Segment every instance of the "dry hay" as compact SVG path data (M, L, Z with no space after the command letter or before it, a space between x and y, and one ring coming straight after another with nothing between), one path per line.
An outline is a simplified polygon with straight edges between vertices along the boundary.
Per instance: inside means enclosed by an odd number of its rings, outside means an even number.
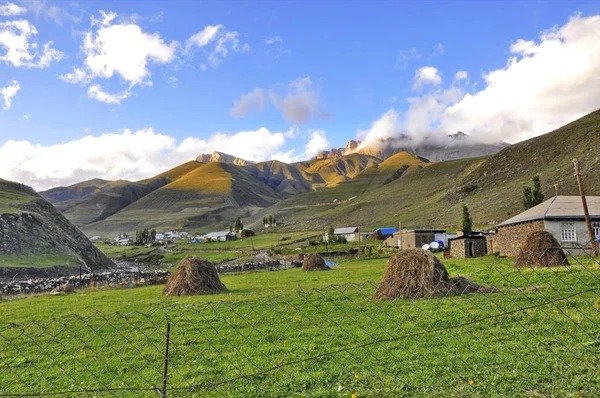
M523 245L520 249L520 253L513 265L515 267L543 267L562 266L569 265L567 257L558 242L553 235L545 231L538 231L530 234Z
M312 253L305 256L303 262L302 271L315 271L330 270L330 267L326 265L325 261L320 255Z
M163 294L167 296L179 296L222 292L227 290L226 286L220 281L216 267L210 262L195 256L187 256L181 260L174 272L170 276L164 288Z
M401 298L418 298L454 294L494 292L498 290L479 285L465 277L450 278L446 269L441 260L428 251L420 249L406 249L398 252L390 258L382 279L375 293L373 298L387 300Z

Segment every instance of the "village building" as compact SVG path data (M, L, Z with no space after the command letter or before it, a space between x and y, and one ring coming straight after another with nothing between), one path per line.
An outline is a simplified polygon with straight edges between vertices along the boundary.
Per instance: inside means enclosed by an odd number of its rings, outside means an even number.
M230 241L235 240L236 237L234 233L229 231L221 231L217 232L211 232L205 235L205 239L208 241Z
M340 228L334 228L334 241L341 238L345 238L347 242L351 242L359 240L360 235L359 231L359 227L344 227ZM329 233L327 231L324 236L324 240L328 242L330 241Z
M591 252L589 238L582 203L580 196L556 196L509 219L498 225L496 234L492 240L493 251L508 256L519 256L520 248L531 233L538 231L545 231L551 233L561 245L568 255L582 255ZM600 196L586 196L594 236L597 240L600 235Z
M486 235L482 234L472 234L468 235L464 235L449 239L448 244L450 252L450 256L454 258L470 258L483 256L488 253Z
M398 232L395 228L380 228L375 230L372 234L370 234L369 238L375 240L384 240L390 237L394 234Z
M448 242L448 236L445 230L437 229L416 229L410 230L404 229L401 231L393 234L383 242L383 245L389 247L396 247L401 249L418 248L435 241L440 241L446 246Z

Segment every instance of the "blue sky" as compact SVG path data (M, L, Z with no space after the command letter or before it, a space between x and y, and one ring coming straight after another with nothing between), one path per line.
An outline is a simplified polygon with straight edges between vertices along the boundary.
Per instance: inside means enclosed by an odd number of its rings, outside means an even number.
M515 142L548 131L599 107L600 89L587 87L598 78L587 74L599 57L587 57L579 69L544 62L571 54L597 53L594 43L600 29L598 1L477 2L473 1L405 2L273 2L119 1L69 2L0 0L0 55L0 108L0 153L11 160L0 169L0 177L19 180L41 188L96 176L110 178L141 178L194 157L197 151L219 150L257 160L276 158L290 162L312 156L320 149L344 146L349 139L360 138L373 141L402 133L412 136L417 143L429 134L445 134L461 130L481 139ZM9 57L9 45L16 52L18 45L6 35L15 21L25 21L38 32L27 37L29 59ZM560 99L573 90L568 83L583 78L585 100L569 104L563 113L545 112L534 104L546 101L543 93L552 92L557 100L544 109L565 108ZM524 92L529 102L519 105L528 115L515 115L508 102ZM129 27L110 47L102 40L118 27ZM43 47L48 41L56 52L50 61L42 61ZM139 69L129 55L139 50L147 64ZM79 69L84 76L75 83L67 75ZM81 152L68 164L60 160L73 151ZM105 51L105 58L92 60L95 54ZM541 81L536 68L549 74ZM189 41L197 33L206 41ZM86 35L94 44L84 48ZM110 152L103 161L101 147ZM48 171L47 162L58 164ZM514 47L522 39L523 47ZM562 80L567 87L556 86Z

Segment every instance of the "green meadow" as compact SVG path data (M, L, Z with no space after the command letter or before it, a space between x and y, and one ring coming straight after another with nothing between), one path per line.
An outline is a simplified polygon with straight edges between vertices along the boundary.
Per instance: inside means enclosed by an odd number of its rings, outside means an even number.
M61 392L61 396L158 396L152 387L161 385L167 322L171 325L169 365L169 396L290 397L472 396L477 397L536 396L597 396L600 388L598 369L600 354L600 265L591 259L582 259L568 267L548 269L513 269L511 259L490 256L476 259L444 259L451 276L463 275L485 285L497 286L502 292L413 300L375 301L370 298L384 270L387 259L345 261L326 272L303 272L299 269L228 274L221 277L228 289L227 293L187 297L162 297L162 285L127 289L89 289L69 295L42 295L6 300L0 304L0 396L8 394Z

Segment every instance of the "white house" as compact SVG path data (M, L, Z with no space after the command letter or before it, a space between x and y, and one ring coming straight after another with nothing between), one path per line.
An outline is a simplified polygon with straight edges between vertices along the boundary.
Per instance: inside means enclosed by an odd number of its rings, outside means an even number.
M497 233L493 238L493 251L504 255L515 256L519 254L521 246L532 232L539 231L546 231L552 234L569 255L581 255L591 252L590 242L582 204L581 196L556 196L509 219L498 225ZM596 240L600 237L600 196L587 196L586 198L594 236Z
M89 239L92 241L98 241L102 238L99 236L94 236Z
M163 233L156 233L155 238L156 241L163 241L165 237Z
M220 231L218 232L211 232L205 235L206 240L209 241L225 241L234 240L236 235L231 232L227 231Z
M343 237L349 242L357 241L359 238L359 228L357 227L344 227L340 228L335 228L334 231L335 238ZM325 239L329 239L328 235Z

